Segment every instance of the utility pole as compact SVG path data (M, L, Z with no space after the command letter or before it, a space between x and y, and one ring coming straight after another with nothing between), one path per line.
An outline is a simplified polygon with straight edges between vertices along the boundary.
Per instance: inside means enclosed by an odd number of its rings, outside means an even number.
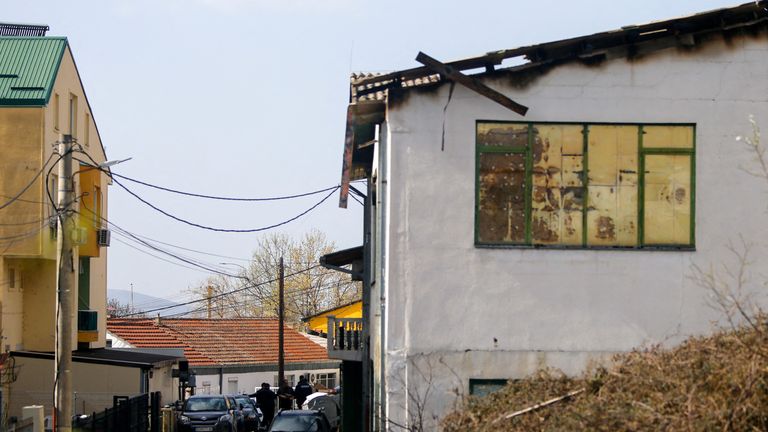
M279 385L282 385L283 380L285 379L284 360L284 316L285 312L284 301L284 264L283 257L281 257L279 263L279 308L278 312L279 316L279 320L278 361L278 377Z
M211 296L212 298L212 289L213 291L212 285L208 285L207 288L207 316L209 320L211 319L212 305L212 301Z
M56 340L55 365L55 426L57 431L68 432L72 430L72 383L71 379L72 359L72 342L73 326L72 300L74 285L74 260L71 235L75 227L74 214L70 208L74 200L74 191L72 165L72 147L73 141L71 135L62 135L59 144L59 153L61 157L58 168L58 191L59 200L57 204L58 217L57 244L57 258L58 262L57 277L57 305L56 309L57 319L55 336Z

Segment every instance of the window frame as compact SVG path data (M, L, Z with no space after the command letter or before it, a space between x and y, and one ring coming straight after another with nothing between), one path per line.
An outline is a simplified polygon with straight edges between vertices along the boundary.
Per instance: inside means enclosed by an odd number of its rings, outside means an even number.
M479 119L475 122L474 134L475 166L474 178L475 184L474 210L474 227L473 240L475 248L598 250L649 250L696 251L695 235L696 231L696 137L697 123L605 122L554 121L514 121ZM580 245L551 244L534 244L532 237L532 211L533 131L534 125L558 125L581 126L583 141L583 165L582 182L584 190L584 202L582 212L582 241ZM624 126L637 127L638 138L637 143L638 147L637 162L638 166L637 205L637 244L633 246L610 246L588 245L588 228L587 219L589 204L589 169L588 132L590 126ZM494 153L521 154L525 156L525 243L491 242L483 242L479 241L480 223L479 211L480 207L480 166L481 155ZM690 160L690 223L689 244L645 244L645 161L646 157L655 155L688 156ZM507 125L528 125L528 142L524 148L516 148L497 146L478 146L479 126L485 123L491 123ZM692 131L691 148L669 147L657 147L647 148L643 146L644 126L669 126L690 127Z

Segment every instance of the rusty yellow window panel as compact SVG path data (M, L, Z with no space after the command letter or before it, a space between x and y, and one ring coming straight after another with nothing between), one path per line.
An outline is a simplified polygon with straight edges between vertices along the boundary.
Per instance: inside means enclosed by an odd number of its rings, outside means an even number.
M690 247L693 243L692 167L695 129L688 125L648 125L479 122L477 126L477 169L476 240L479 244L640 248L645 247Z
M648 245L686 245L690 244L691 224L691 155L646 155L645 160L644 219L644 243Z
M665 126L653 125L653 126L643 126L643 148L668 148L691 149L693 148L694 131L693 126L687 126L675 125Z
M617 185L620 179L620 170L628 170L636 176L638 139L638 126L594 125L589 127L588 137L589 171L589 185ZM629 178L625 175L622 180Z
M499 123L489 122L485 122L477 124L477 145L481 146L517 148L522 149L526 147L528 143L528 124L522 124Z
M581 125L533 124L532 164L531 215L531 242L536 245L580 245L582 241L582 221L581 210L583 206L583 138Z
M478 229L478 241L492 243L524 243L525 237L525 155L513 153L487 153L479 155L479 206L477 215Z

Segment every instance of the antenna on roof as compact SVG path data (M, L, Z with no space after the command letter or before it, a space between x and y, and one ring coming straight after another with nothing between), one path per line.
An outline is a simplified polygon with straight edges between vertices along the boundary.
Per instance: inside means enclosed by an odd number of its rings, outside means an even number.
M46 36L46 32L49 30L49 26L45 25L22 24L0 23L0 36L32 36L41 37Z

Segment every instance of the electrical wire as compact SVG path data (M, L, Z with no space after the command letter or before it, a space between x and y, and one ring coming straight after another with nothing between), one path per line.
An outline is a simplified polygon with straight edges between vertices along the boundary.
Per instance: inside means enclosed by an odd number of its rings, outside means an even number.
M176 307L197 303L203 301L207 301L210 299L220 298L250 289L278 281L280 279L274 279L252 285L247 286L209 297L176 304L172 306L169 306L142 311L141 314L156 312L169 309ZM298 271L288 275L285 275L286 278L294 276L311 270L320 266L319 264ZM125 314L121 317L128 317L139 314L139 313Z
M335 191L339 189L339 186L332 187L327 195L318 202L304 211L293 217L278 223L263 227L247 229L227 229L209 226L193 222L170 213L156 206L140 196L124 185L113 176L112 173L100 167L88 154L83 152L87 156L92 160L95 165L89 165L104 172L112 178L113 182L119 186L135 198L154 210L174 220L198 228L216 232L239 233L252 233L265 231L285 225L298 219L314 210L327 200ZM79 160L80 162L88 164L86 162Z
M291 195L262 198L250 198L232 197L208 195L182 191L166 187L160 186L139 180L123 175L111 172L111 176L116 177L155 189L186 196L209 199L227 201L254 202L260 202L286 200L315 195L335 189L337 186L330 187L309 192Z

